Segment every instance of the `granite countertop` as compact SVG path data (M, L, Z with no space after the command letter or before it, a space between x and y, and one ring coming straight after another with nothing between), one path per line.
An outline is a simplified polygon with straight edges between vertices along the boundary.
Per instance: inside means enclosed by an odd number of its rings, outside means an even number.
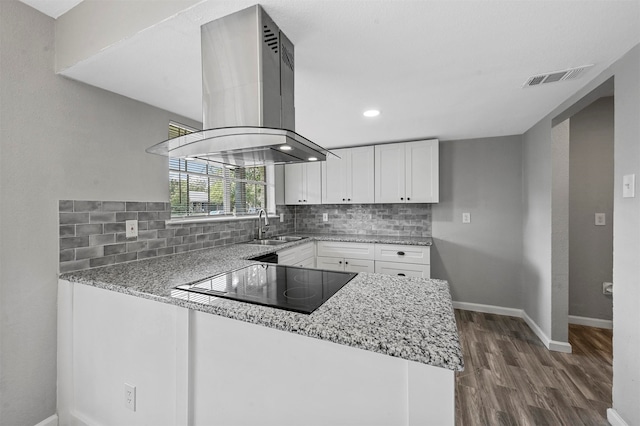
M395 236L379 235L357 234L323 234L319 233L313 234L302 234L295 234L311 238L316 240L327 241L349 242L370 243L392 244L405 245L428 246L432 246L432 237L426 237Z
M188 283L255 263L247 258L306 243L308 239L280 245L266 247L243 243L63 274L60 278L76 283L80 283L256 324L421 363L458 371L463 370L463 359L448 284L443 280L398 277L379 274L361 273L310 315L210 296L197 295L174 289L176 285ZM315 234L313 239L335 241L332 236ZM382 242L377 235L374 240L367 239L363 242ZM340 237L336 241L355 241ZM353 236L361 242L360 236Z

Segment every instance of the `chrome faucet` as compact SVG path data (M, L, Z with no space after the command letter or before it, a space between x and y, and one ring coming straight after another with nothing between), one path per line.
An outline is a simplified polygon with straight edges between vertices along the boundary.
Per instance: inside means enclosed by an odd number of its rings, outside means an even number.
M264 209L260 209L258 213L258 239L260 240L264 238L264 233L265 235L266 229L264 228L268 228L269 224L269 220L266 212ZM263 213L264 215L264 226L261 220Z

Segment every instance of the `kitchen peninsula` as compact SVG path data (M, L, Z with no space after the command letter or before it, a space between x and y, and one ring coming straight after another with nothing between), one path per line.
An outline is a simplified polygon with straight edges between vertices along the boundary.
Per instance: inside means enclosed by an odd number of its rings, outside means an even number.
M76 272L61 275L59 287L59 417L88 424L246 424L311 425L342 424L383 425L454 424L454 373L464 368L448 285L445 281L361 273L310 315L209 296L188 294L173 287L255 263L247 259L276 249L248 244L238 244ZM135 412L123 404L124 383L135 386ZM294 241L277 248L290 248L302 243Z

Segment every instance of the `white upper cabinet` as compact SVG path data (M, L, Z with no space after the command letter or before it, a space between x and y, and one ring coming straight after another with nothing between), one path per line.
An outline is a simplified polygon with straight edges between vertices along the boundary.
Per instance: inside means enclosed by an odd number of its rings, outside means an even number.
M285 167L285 204L291 205L296 204L321 204L321 164L317 162L310 163L305 163L287 164Z
M329 155L326 161L322 163L322 175L323 179L322 192L322 204L368 204L374 202L374 146L368 146L362 147L331 150L341 158Z
M437 203L439 199L439 160L438 139L392 144L379 145L375 146L375 203Z

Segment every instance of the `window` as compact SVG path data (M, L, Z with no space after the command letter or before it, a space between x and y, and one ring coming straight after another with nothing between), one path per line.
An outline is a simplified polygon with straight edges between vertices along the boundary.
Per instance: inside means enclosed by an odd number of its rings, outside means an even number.
M214 162L202 160L189 160L174 158L169 158L169 180L172 217L215 216L238 216L254 214L262 208L271 212L275 212L274 197L274 173L273 166L249 167L243 168L229 166ZM170 122L169 133L170 138L185 135L195 130Z

